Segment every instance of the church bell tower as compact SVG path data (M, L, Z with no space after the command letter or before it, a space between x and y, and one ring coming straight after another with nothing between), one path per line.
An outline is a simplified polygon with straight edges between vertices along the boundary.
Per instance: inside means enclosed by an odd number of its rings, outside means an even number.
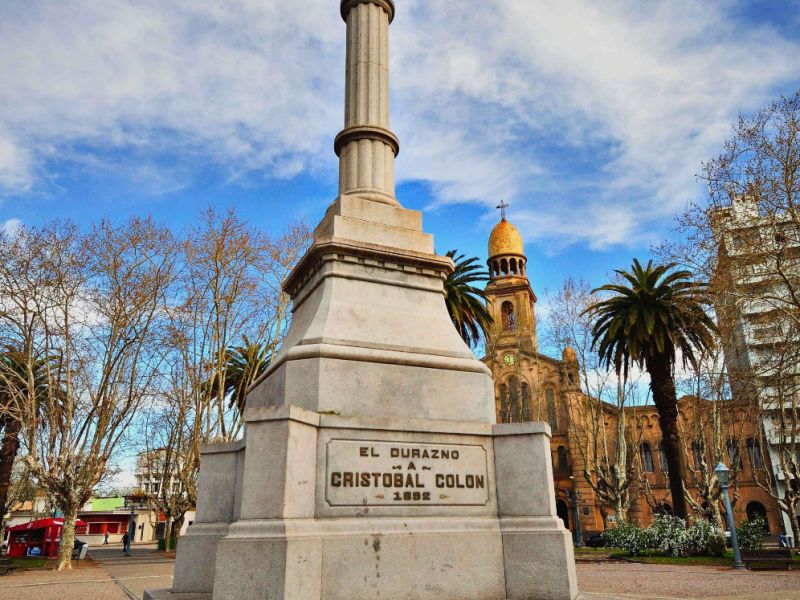
M502 202L498 207L501 211L501 218L490 234L488 245L488 264L490 279L485 290L488 302L488 307L494 321L487 350L487 359L490 355L497 360L507 362L510 367L518 357L517 352L535 353L539 351L536 335L535 310L536 296L532 290L527 275L527 261L521 236L516 227L506 219L505 210L508 205Z

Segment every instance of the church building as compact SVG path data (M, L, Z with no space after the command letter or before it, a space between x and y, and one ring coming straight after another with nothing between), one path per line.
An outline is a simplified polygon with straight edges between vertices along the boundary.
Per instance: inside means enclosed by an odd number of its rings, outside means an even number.
M494 374L497 423L545 420L552 429L551 447L557 511L567 527L574 532L577 517L583 538L602 531L616 521L613 509L602 504L585 476L585 461L588 431L597 430L583 422L587 401L599 406L603 416L603 434L611 446L615 445L618 414L615 406L588 398L581 390L579 364L573 348L565 347L559 360L540 352L536 327L536 297L528 277L529 267L520 232L505 216L506 204L500 204L502 219L491 232L488 243L488 267L490 279L485 289L489 311L493 319L493 329L487 337L484 361ZM631 489L631 502L628 519L643 526L649 525L655 511L671 511L665 458L661 450L661 435L655 406L648 405L625 408L627 440L635 440L629 450L631 460L637 461L638 477ZM735 436L731 433L728 441L729 465L734 461L739 467L736 471L734 516L736 523L756 515L764 516L772 533L780 531L780 516L776 501L757 485L756 476L766 476L768 467L758 449L759 437L743 403L726 402L726 410L732 410L730 422L739 424ZM679 400L681 418L687 432L696 418L708 418L704 401L689 397ZM695 475L698 464L689 464L689 475ZM694 463L703 459L694 448ZM709 449L706 463L713 461Z

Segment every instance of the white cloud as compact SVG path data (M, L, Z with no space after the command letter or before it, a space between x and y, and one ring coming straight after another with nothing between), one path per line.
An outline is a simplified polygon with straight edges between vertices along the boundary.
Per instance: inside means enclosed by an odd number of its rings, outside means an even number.
M11 138L9 134L3 131L2 122L0 122L0 192L5 189L10 190L26 191L30 189L34 178L32 171L32 159L28 150Z
M727 13L734 5L680 1L659 3L610 2L536 2L535 7L527 0L497 0L472 6L415 1L412 9L423 18L398 22L398 29L413 40L400 50L399 93L411 107L412 118L402 112L403 126L412 129L424 121L427 138L458 132L463 143L449 143L447 181L471 181L477 167L499 168L493 194L478 196L491 206L499 196L511 200L513 218L527 238L548 238L560 244L583 240L596 248L646 235L648 225L671 215L697 193L694 176L727 136L738 111L760 107L779 87L797 83L800 47L768 29L734 23ZM406 175L441 182L440 164L413 156L404 163ZM491 187L491 177L485 178L479 192Z
M512 215L528 239L545 239L557 246L582 241L595 248L641 239L697 192L694 178L701 161L713 155L739 110L751 110L798 82L800 46L764 26L747 25L731 16L737 4L678 0L662 3L504 0L469 3L398 0L393 35L393 124L402 141L398 177L430 183L438 202L477 202L492 207L501 197L513 203ZM331 0L306 0L302 3L243 0L211 3L189 0L129 2L125 0L11 1L0 7L0 190L25 193L35 181L48 178L55 158L94 168L119 168L120 154L145 172L166 155L178 160L175 172L161 166L157 191L183 185L211 162L228 170L231 181L252 175L287 178L306 171L333 180L336 167L330 144L342 121L344 27Z
M16 218L12 218L0 223L0 231L8 235L14 235L23 225L22 221Z

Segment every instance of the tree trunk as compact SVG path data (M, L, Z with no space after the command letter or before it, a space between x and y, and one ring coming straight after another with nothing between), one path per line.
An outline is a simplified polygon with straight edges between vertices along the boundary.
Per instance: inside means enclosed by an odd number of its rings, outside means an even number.
M182 528L185 518L185 514L173 520L172 527L170 534L170 538L169 542L167 546L167 551L171 548L177 550L177 541L180 536L180 532Z
M3 533L2 520L7 510L8 494L10 487L14 463L19 446L19 438L20 424L19 420L8 417L3 422L4 430L2 444L0 447L0 537Z
M78 506L65 507L64 520L59 551L59 560L58 571L70 570L72 568L71 561L75 537L75 525L77 518Z
M669 481L674 515L687 520L688 512L684 489L685 461L678 426L678 408L674 381L671 366L671 362L666 354L653 358L647 358L646 367L651 379L651 386L654 402L658 412L663 444L667 460Z
M786 499L787 510L787 514L789 518L792 530L794 547L800 546L800 525L798 524L797 513L795 507L795 503Z

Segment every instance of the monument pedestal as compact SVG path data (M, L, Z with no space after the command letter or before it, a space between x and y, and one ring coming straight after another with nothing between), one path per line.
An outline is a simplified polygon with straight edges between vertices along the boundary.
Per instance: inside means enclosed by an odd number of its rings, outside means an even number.
M444 282L455 266L449 258L435 255L432 237L422 231L421 213L402 208L394 197L394 159L400 144L388 128L388 26L394 15L394 0L341 0L341 12L348 25L345 126L334 145L340 160L340 192L314 233L314 243L283 285L293 302L292 324L280 352L246 396L246 441L203 448L196 522L179 542L173 590L146 593L145 598L212 598L216 600L487 600L523 599L574 600L577 592L570 536L556 516L548 427L544 422L495 425L494 389L489 369L475 358L454 327L444 301Z
M555 514L548 426L540 422L502 425L392 418L342 417L282 406L247 410L247 449L242 476L240 514L222 538L223 526L196 522L181 541L173 591L213 593L213 600L286 599L352 600L358 598L464 600L543 599L572 600L577 594L570 536ZM224 482L234 470L240 449L230 444L223 449L205 448L203 468L204 481ZM215 565L213 581L209 586L211 564ZM198 511L199 519L211 512Z

